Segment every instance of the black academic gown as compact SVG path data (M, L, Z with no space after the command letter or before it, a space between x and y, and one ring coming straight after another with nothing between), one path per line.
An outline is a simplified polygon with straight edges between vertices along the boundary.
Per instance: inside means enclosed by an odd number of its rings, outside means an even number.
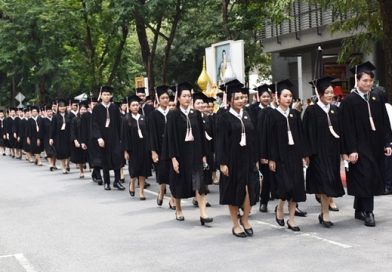
M121 129L122 123L118 106L111 102L109 108L109 112L110 122L109 127L106 127L106 117L107 111L104 105L102 103L95 106L93 110L92 117L92 137L97 140L101 138L105 141L105 146L104 148L99 147L97 155L100 157L99 162L97 159L96 163L100 162L101 164L95 166L101 167L106 170L118 170L122 167L123 163L123 156L121 144Z
M163 113L156 109L150 114L149 119L148 126L149 124L149 129L150 147L151 151L155 151L158 155L159 160L158 163L154 163L156 172L156 179L159 184L169 184L169 178L170 160L169 160L163 156L163 149L165 138L166 123L166 119Z
M1 147L5 146L5 141L4 137L5 133L4 120L6 119L0 119L0 145Z
M43 118L42 123L43 123L42 127L43 131L43 144L45 152L47 157L53 158L56 157L55 149L54 147L49 145L49 141L51 133L51 129L52 119L47 118Z
M306 156L307 152L306 147L306 140L304 136L301 118L298 111L291 109L290 110L288 118L292 135L294 141L294 145L289 145L288 140L288 131L286 117L275 108L267 117L268 147L268 155L267 160L276 162L276 171L274 174L274 187L276 197L283 200L291 200L295 202L302 202L306 200L305 188L305 184L302 159Z
M149 137L147 131L147 127L145 117L140 115L139 120L139 126L141 135L139 135L137 123L136 119L133 118L130 112L123 120L122 138L123 150L127 151L130 157L129 162L129 169L130 177L133 178L141 176L143 177L147 177L151 176L151 152L149 148Z
M343 153L348 155L355 152L360 155L356 164L349 164L349 170L346 174L347 178L347 190L349 195L361 197L369 197L384 194L384 147L389 146L392 140L390 124L383 99L378 92L370 92L369 102L376 131L372 131L370 124L367 103L358 93L352 92L343 100L340 107L341 112L343 135L342 139L343 143Z
M56 153L56 158L60 160L68 159L70 156L70 151L71 147L70 138L71 122L67 113L65 113L65 126L63 130L63 118L59 112L53 116L52 120L51 133L51 138L54 142L53 146L54 146Z
M187 129L187 122L186 115L179 109L177 108L170 111L167 116L167 128L166 132L167 156L168 159L176 158L179 163L179 175L174 171L172 163L170 165L170 189L174 198L187 198L195 196L195 192L193 189L193 178L198 174L200 186L198 189L200 193L205 193L206 185L201 183L205 180L201 177L203 169L203 164L202 157L206 156L205 145L205 137L201 112L191 109L188 115L189 119L190 119L194 140L185 142L185 138Z
M35 121L32 117L28 119L25 124L26 128L26 134L23 136L27 139L28 137L30 141L29 147L30 145L30 152L35 155L36 154L40 154L43 150L43 121L41 117L37 117ZM38 141L39 139L39 143L38 145Z
M251 205L255 205L259 197L260 186L256 164L255 134L255 130L248 112L245 110L243 111L242 122L244 123L246 136L246 146L240 146L242 128L240 119L227 110L219 119L217 126L217 136L216 156L218 165L224 165L228 166L229 176L220 175L219 190L220 188L220 204L225 205L242 206L246 195L246 187L248 187Z
M17 136L18 138L17 132L18 132L15 119L17 118L15 118L7 117L5 121L6 122L5 125L6 131L5 131L8 136L8 141L7 139L8 146L6 147L12 148L16 148L17 146Z
M212 176L212 171L215 170L214 145L215 136L214 131L214 120L212 115L206 115L202 115L205 134L206 150L206 156L207 160L208 168L203 171L203 175L205 180L205 184L209 184L208 185L213 183Z
M25 135L26 129L26 123L21 121L26 120L26 118L24 118L16 117L14 121L17 130L17 134L18 138L16 144L16 148L21 149L23 149L24 145L23 144L26 139Z
M28 118L24 118L20 120L19 124L18 133L19 138L20 136L20 141L18 141L22 144L22 148L25 152L32 153L32 149L31 144L28 144L26 135L28 134L29 126L29 120L32 118L26 119Z
M318 104L307 107L303 117L304 132L307 140L308 146L310 163L306 173L306 192L312 194L324 194L330 197L339 197L344 195L344 191L340 175L340 139L333 136L329 130L327 114ZM332 105L330 107L329 114L330 120L334 130L340 137L341 131L339 123L339 108Z
M250 117L254 126L255 128L257 124L257 118L259 113L262 109L259 106L259 104L261 103L257 102L250 105L249 104L248 110Z
M70 161L76 164L83 164L87 162L88 158L88 154L87 150L82 149L82 146L76 147L75 142L76 139L80 144L82 143L81 136L81 116L79 115L72 119L71 124L70 138L71 142L71 156Z

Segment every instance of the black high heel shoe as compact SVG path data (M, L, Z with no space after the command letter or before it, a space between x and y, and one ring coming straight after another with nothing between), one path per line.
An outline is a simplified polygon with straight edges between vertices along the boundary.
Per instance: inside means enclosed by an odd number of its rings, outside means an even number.
M287 219L287 223L288 229L289 229L295 232L301 231L299 230L301 229L297 226L294 226L290 225L288 220Z
M162 206L163 202L163 199L160 199L158 194L157 199L157 204L158 206Z
M323 213L319 214L318 219L319 219L319 223L323 225L324 227L329 228L333 226L334 224L330 221L325 221L323 218L323 214L321 214Z
M275 215L276 223L277 221L278 225L283 226L285 225L284 220L285 219L279 219L277 216L277 210L278 206L276 206L275 209Z
M176 219L178 221L184 221L185 219L183 215L179 216L178 217L177 213L175 213Z
M246 234L246 235L250 237L253 236L254 232L253 233L253 229L252 227L247 229L245 227L242 221L242 216L239 221L240 221L240 225L242 225L244 229L244 231Z
M247 236L245 232L236 233L234 230L234 228L232 228L232 234L237 237L242 238L246 238Z
M213 222L213 218L207 217L206 218L200 217L200 222L202 226L206 224L204 223L209 223Z
M135 196L135 192L134 191L130 191L129 189L129 193L131 197L134 197Z
M171 204L170 200L169 203L169 208L173 210L176 210L176 206Z

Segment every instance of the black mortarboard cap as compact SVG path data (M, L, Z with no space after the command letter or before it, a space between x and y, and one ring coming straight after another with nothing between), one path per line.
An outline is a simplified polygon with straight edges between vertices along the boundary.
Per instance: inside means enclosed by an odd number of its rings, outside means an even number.
M94 96L90 98L89 100L90 104L92 102L98 102L98 98L95 96Z
M327 76L325 77L321 77L323 78L316 79L308 83L317 88L317 91L319 95L320 95L324 94L325 90L330 86L332 86L332 85L331 81L335 79L332 77Z
M282 92L282 91L286 89L291 91L292 92L293 92L293 88L294 86L291 82L290 80L286 79L285 80L279 81L277 84L277 90L278 94Z
M105 85L101 87L100 91L101 93L104 92L113 93L114 90L113 87Z
M82 101L79 103L79 107L83 107L83 106L87 108L89 107L88 102L89 101Z
M4 110L2 109L0 109L0 113L4 113Z
M138 87L140 88L136 88L136 93L145 93L145 87Z
M61 106L67 105L67 101L64 99L58 99L57 102L58 105Z
M193 88L192 84L191 84L188 82L183 82L179 84L178 83L177 90L179 93L184 90L189 90L190 92Z
M154 101L155 97L155 94L153 92L150 92L150 93L148 96L147 95L145 100L147 101L151 100L149 101Z
M15 107L9 107L9 111L17 111L17 108Z
M226 90L231 93L236 92L240 92L242 87L244 87L244 83L243 85L239 80L238 82L237 78L219 86L219 89L223 90L221 91L226 91Z
M208 97L207 102L208 103L213 103L217 100L216 99L212 97Z
M32 109L29 107L25 107L27 108L22 109L24 113L28 112Z
M171 102L175 101L175 96L173 95L169 95L169 101L171 101Z
M271 86L267 84L263 84L254 89L255 90L259 93L259 95L263 94L265 92L270 92L269 87Z
M219 92L215 95L221 99L223 98L223 96L224 92Z
M168 91L170 88L171 87L164 85L160 85L162 86L158 86L156 89L157 96L159 97L165 93L168 93Z
M39 111L39 107L35 105L32 105L30 108L31 112L32 110L36 110Z
M196 92L194 93L193 93L192 97L194 102L199 99L203 100L203 102L208 103L208 98L204 93L200 92Z
M249 95L249 88L247 87L243 87L242 86L241 91L244 95Z
M141 102L143 100L136 95L131 95L129 96L128 97L128 102L129 104L135 101L137 102Z
M371 62L367 61L367 62L361 64L353 67L349 70L354 74L358 74L364 72L371 72L375 70L376 68Z

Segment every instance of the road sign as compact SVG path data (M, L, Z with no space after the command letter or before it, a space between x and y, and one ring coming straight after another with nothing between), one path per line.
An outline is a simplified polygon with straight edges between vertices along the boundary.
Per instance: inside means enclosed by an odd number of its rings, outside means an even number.
M19 93L15 96L15 98L19 103L18 107L23 107L22 101L26 98L25 97L21 92L17 92Z

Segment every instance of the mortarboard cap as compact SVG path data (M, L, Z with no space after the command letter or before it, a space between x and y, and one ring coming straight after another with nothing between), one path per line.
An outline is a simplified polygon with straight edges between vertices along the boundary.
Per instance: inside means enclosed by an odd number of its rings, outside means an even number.
M332 86L332 85L331 81L335 79L332 77L327 76L325 77L321 77L323 78L316 79L308 83L317 88L317 92L319 95L323 95L326 89L330 86Z
M270 92L269 87L271 86L267 84L263 84L261 85L256 88L253 89L255 90L260 94L258 95L262 95L265 92Z
M226 90L231 93L236 92L241 92L241 88L244 87L244 83L243 85L239 80L238 82L237 78L219 86L219 89L223 90L221 91L226 91Z
M135 102L135 101L140 103L142 101L141 97L140 99L137 95L132 95L128 96L128 102L129 104L133 102Z
M353 67L349 70L354 74L358 74L364 72L371 72L375 70L376 68L371 62L367 61L367 62L361 64Z
M58 99L57 102L58 105L61 106L65 106L67 103L68 102L64 99Z
M180 93L185 90L187 90L191 91L193 88L192 84L191 84L188 82L183 82L179 84L178 83L177 90Z
M113 87L105 85L101 87L100 91L101 93L104 92L113 93L114 90Z
M145 87L138 87L140 88L136 88L136 93L144 93L145 95Z
M151 93L147 96L146 95L146 99L144 100L149 101L153 101L155 98L155 94L153 92L149 92Z
M79 103L79 107L83 107L88 108L89 107L88 102L89 101L82 101Z
M156 89L157 96L159 97L165 93L169 93L168 92L170 88L171 87L164 85L160 85L162 86L158 86Z
M17 111L17 108L15 107L9 107L9 111Z
M169 95L169 101L171 102L175 101L175 96L173 95Z
M243 87L242 86L241 91L244 95L249 95L249 88L247 87Z
M193 92L192 99L193 97L193 102L195 102L197 100L201 100L206 103L208 103L208 98L204 93L200 92L195 92L194 94Z
M277 91L279 95L283 90L285 90L286 89L292 92L293 92L293 88L294 86L291 82L290 80L286 79L285 80L279 81L277 84Z
M217 100L215 98L211 97L207 97L208 99L207 98L207 103L213 103Z
M35 105L32 105L30 108L31 112L32 110L36 110L39 111L39 107Z

